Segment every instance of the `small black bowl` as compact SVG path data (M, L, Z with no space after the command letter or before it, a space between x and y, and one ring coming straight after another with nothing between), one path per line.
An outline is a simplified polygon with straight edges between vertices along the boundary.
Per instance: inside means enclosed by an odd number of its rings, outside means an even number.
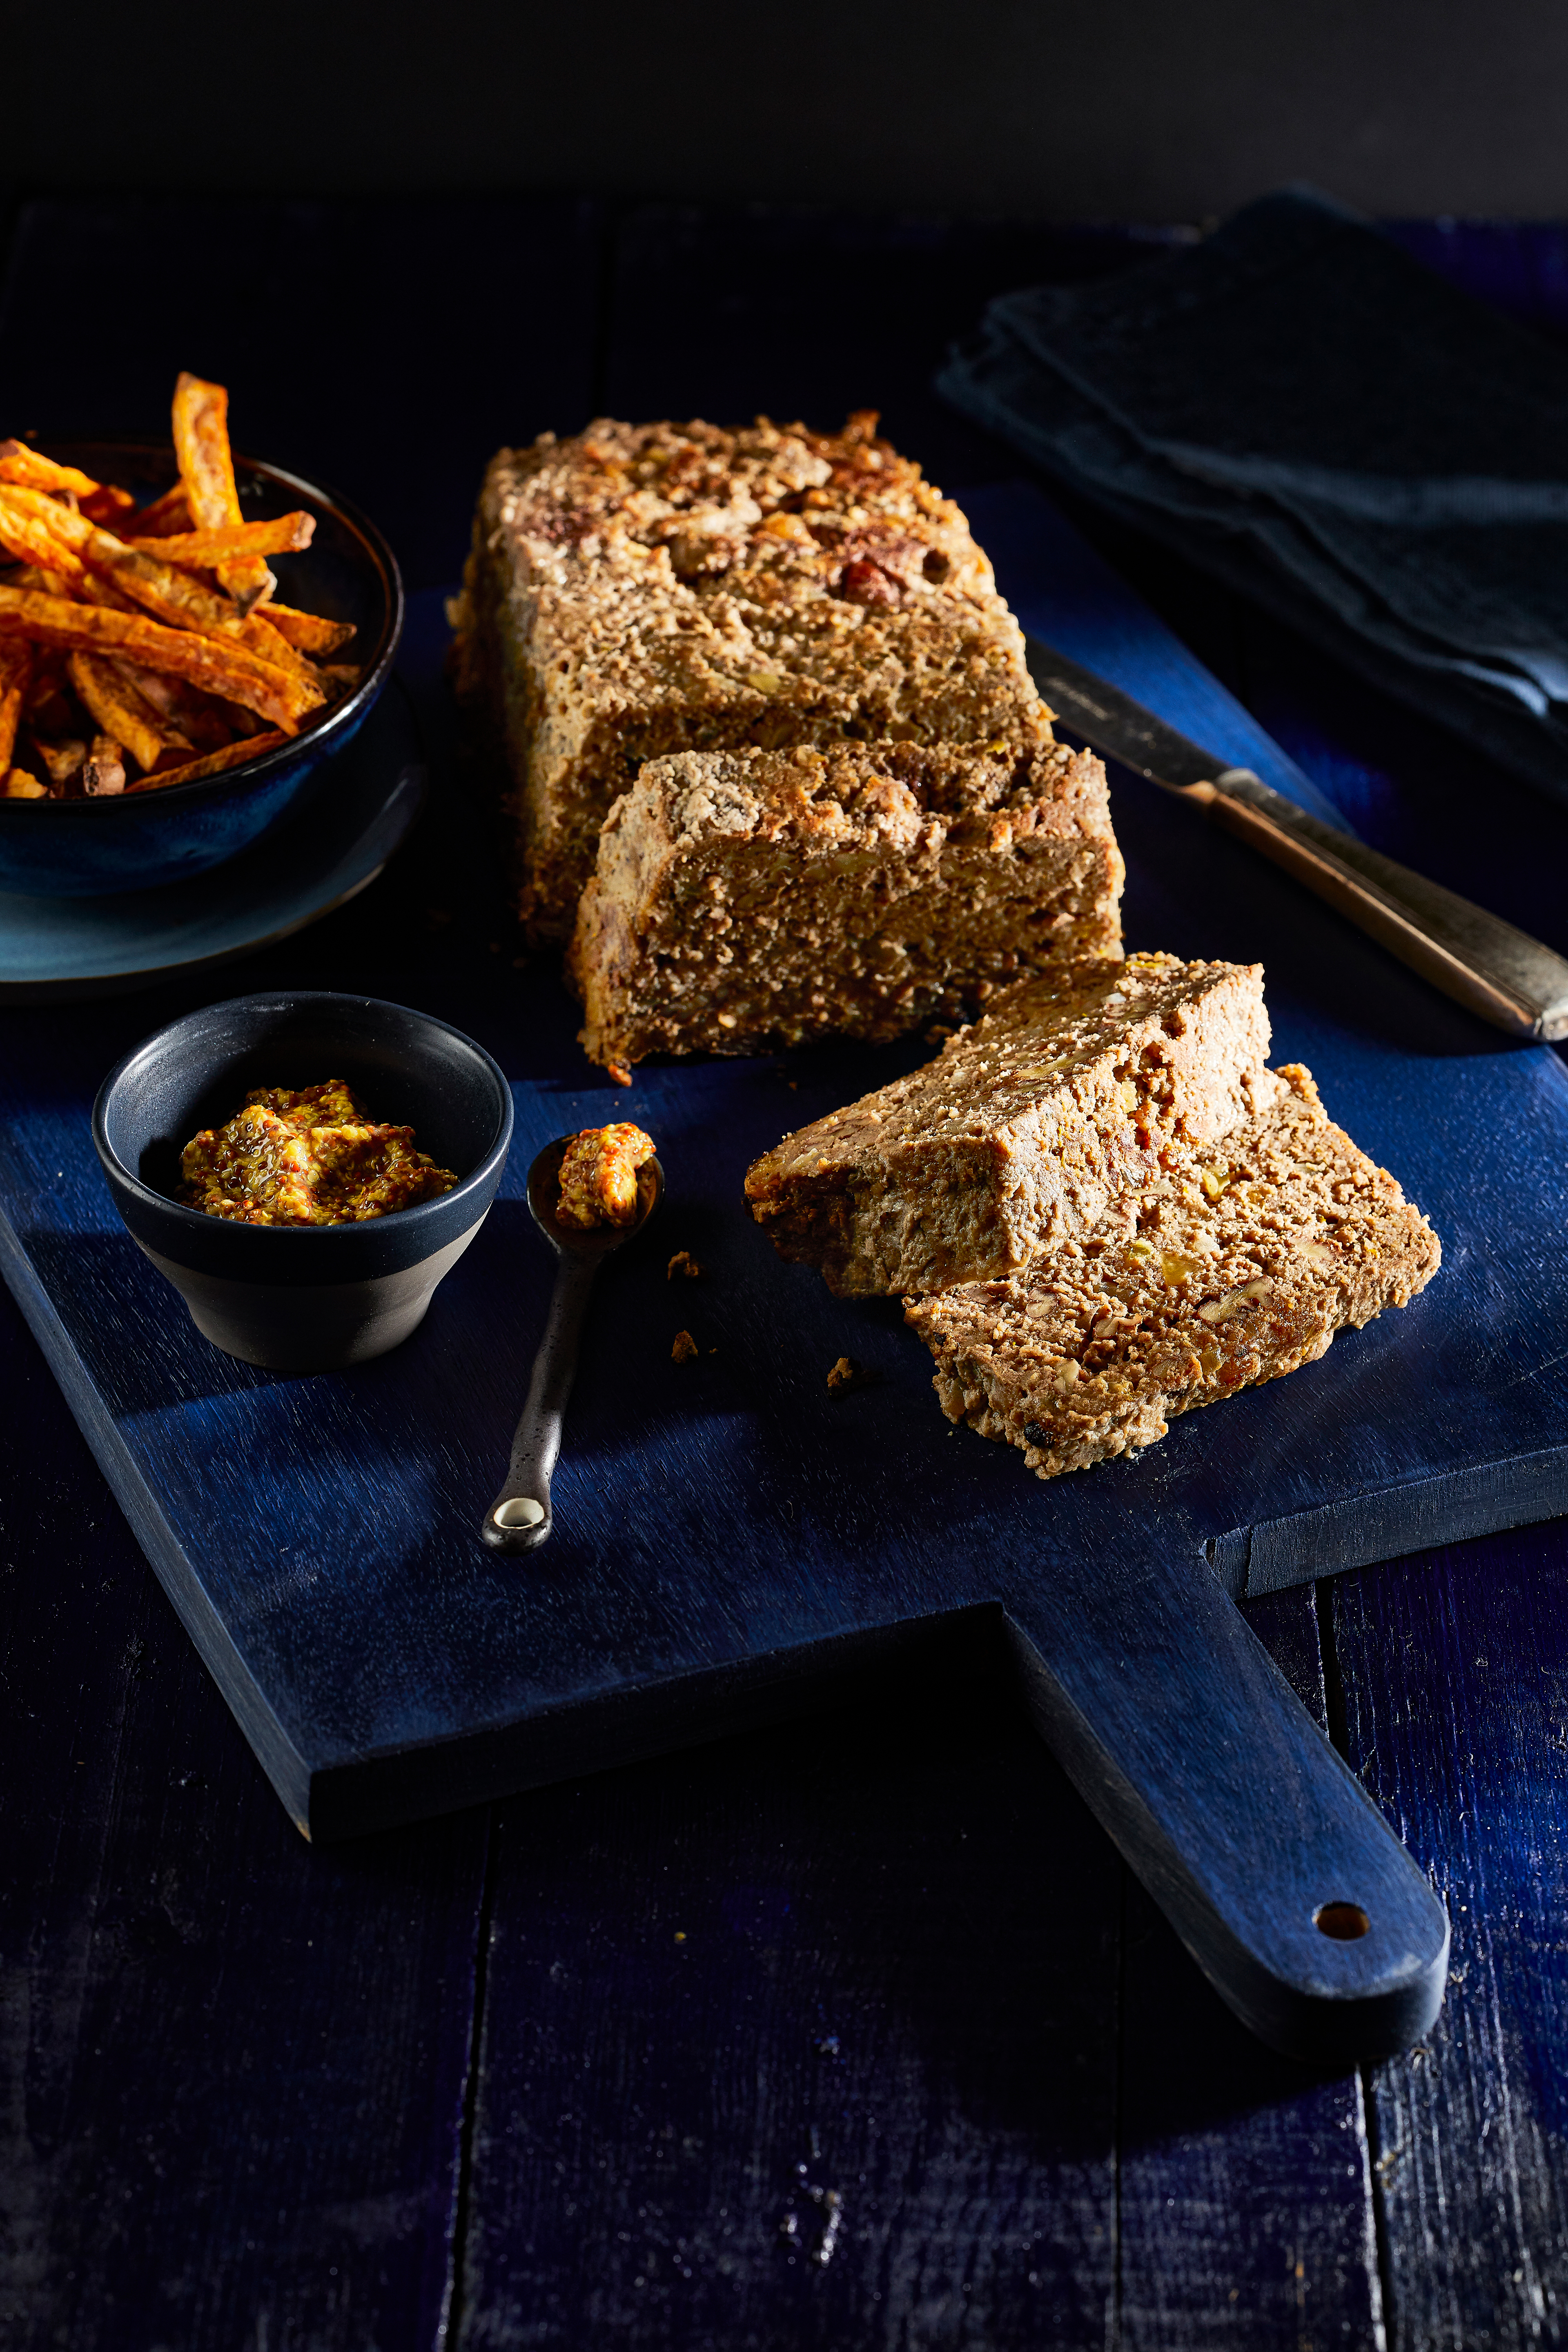
M182 1295L198 1328L225 1352L273 1370L324 1370L365 1360L400 1344L422 1320L437 1285L474 1238L497 1192L513 1131L511 1090L495 1061L464 1034L420 1012L371 998L315 992L259 993L205 1007L156 1032L127 1054L103 1082L93 1110L93 1137L116 1206L133 1239ZM300 1087L344 1079L379 1120L412 1126L416 1148L460 1179L447 1194L401 1211L353 1223L304 1227L247 1225L208 1215L176 1201L182 1148L200 1129L227 1121L253 1087Z
M331 782L332 759L353 739L391 676L404 622L405 596L394 552L374 525L345 499L289 472L236 455L237 488L246 520L262 520L303 508L315 515L318 528L308 550L268 559L279 578L279 600L356 626L341 657L360 667L363 675L352 691L303 724L297 737L216 775L148 791L71 801L0 799L0 890L28 896L89 897L162 886L205 871L235 856ZM161 494L178 478L173 447L131 441L40 442L41 453L130 490L142 501ZM121 525L122 535L134 536L133 517Z

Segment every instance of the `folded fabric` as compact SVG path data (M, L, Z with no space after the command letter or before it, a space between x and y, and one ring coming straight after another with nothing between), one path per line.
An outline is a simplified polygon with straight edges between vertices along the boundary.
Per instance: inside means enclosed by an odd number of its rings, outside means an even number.
M1314 193L1290 191L1255 203L1206 240L1097 283L1013 292L991 303L975 339L952 352L937 384L955 404L1089 499L1167 541L1373 681L1447 725L1552 795L1568 802L1568 356L1428 272L1365 221Z

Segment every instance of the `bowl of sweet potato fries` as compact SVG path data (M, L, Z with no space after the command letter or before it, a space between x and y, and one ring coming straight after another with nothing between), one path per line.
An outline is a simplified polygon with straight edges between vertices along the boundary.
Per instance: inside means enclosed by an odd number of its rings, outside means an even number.
M395 556L373 524L341 498L277 467L233 455L228 442L225 388L183 373L174 391L173 443L0 439L0 894L87 896L147 888L197 874L234 856L331 782L331 763L362 725L390 675L403 624L404 597Z

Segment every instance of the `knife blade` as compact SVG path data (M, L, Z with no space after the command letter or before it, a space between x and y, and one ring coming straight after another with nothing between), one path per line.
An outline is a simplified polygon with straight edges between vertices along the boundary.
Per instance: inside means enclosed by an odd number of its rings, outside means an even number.
M1568 1039L1568 961L1516 927L1305 812L1246 768L1235 767L1195 745L1120 689L1037 639L1027 640L1027 657L1036 686L1055 713L1099 751L1198 808L1300 880L1443 992L1505 1032L1545 1043Z

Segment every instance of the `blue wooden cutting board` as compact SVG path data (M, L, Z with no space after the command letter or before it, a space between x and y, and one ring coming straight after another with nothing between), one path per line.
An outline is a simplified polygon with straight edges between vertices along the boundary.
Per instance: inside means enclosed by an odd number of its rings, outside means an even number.
M1444 1269L1426 1293L1289 1379L1183 1419L1145 1455L1045 1485L1012 1452L949 1428L934 1402L929 1359L891 1302L835 1301L813 1274L782 1265L744 1212L743 1170L783 1133L925 1057L921 1044L644 1069L631 1093L603 1085L574 1045L575 1013L546 970L507 990L504 1007L471 996L426 1007L480 1034L514 1080L518 1140L495 1212L411 1342L384 1360L337 1376L268 1376L212 1350L115 1221L88 1134L91 1093L118 1047L26 1080L0 1071L0 1262L125 1512L288 1809L312 1836L339 1836L692 1740L803 1706L867 1666L936 1658L956 1615L993 1613L1039 1643L1067 1642L1098 1580L1145 1581L1201 1559L1237 1597L1568 1508L1567 1075L1550 1050L1512 1047L1437 997L1276 872L1132 778L1115 779L1114 812L1129 866L1128 943L1266 962L1277 1058L1307 1062L1332 1115L1397 1176L1442 1235ZM532 1152L570 1128L631 1115L656 1135L668 1179L666 1209L600 1284L555 1486L557 1537L534 1561L495 1558L474 1532L503 1468L552 1276L522 1199ZM995 489L968 502L1025 624L1126 687L1214 750L1320 808L1314 787L1033 491ZM836 1401L825 1375L846 1352L876 1370L879 1384ZM666 1280L678 1247L700 1259L700 1283ZM697 1339L696 1361L671 1362L678 1328Z

